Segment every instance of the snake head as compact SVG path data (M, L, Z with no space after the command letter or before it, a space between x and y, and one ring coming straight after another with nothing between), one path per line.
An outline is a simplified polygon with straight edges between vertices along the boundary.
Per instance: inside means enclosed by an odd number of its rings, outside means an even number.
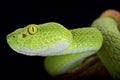
M24 28L20 28L7 35L6 39L7 37L7 42L11 48L15 51L20 52L24 50L22 49L26 49L26 50L31 47L30 46L29 44L31 43L31 39L32 39L34 34L34 37L37 32L37 28L38 30L37 25L33 24L32 24L30 25L29 25Z
M28 55L36 55L45 56L56 55L57 52L61 51L66 48L68 47L72 40L72 33L67 29L60 24L53 22L48 22L50 23L39 24L41 25L31 24L26 26L26 27L18 29L11 33L7 35L7 42L12 49L17 52L20 53Z

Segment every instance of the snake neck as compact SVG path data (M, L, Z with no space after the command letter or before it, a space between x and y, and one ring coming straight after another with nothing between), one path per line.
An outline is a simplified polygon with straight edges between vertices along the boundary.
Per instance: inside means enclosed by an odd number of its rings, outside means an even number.
M94 28L91 28L87 27L85 28L80 28L71 30L71 31L73 38L72 42L71 43L67 48L60 52L58 53L61 54L65 55L68 54L74 54L81 53L86 57L91 55L95 53L99 50L102 45L103 38L101 33L98 29Z
M98 51L98 55L105 66L108 70L112 77L115 78L120 79L120 68L119 70L120 66L120 45L119 47L120 41L120 36L119 38L120 34L117 26L119 25L117 23L113 18L109 17L103 17L105 18L100 18L94 21L92 25L92 27L95 27L100 30L103 36L103 44L102 48Z

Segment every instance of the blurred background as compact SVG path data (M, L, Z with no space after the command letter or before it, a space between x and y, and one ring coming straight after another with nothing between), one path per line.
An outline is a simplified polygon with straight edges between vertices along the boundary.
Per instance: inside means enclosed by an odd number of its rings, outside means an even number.
M108 9L114 9L120 11L120 7L119 2L111 0L98 0L92 1L82 0L78 2L64 1L65 2L53 1L57 3L51 3L51 1L44 1L34 2L30 1L28 2L20 1L22 2L17 1L13 2L1 2L0 9L0 17L1 21L0 32L0 41L1 45L0 46L1 50L0 55L0 73L3 75L0 75L1 79L2 77L5 79L9 78L10 79L26 79L41 80L45 80L52 79L52 78L45 70L43 64L44 57L31 57L19 54L13 51L8 45L6 41L6 35L18 28L23 27L29 24L39 24L47 22L58 22L65 26L66 28L71 29L83 27L90 26L93 21L94 20L99 17L100 14L104 11Z

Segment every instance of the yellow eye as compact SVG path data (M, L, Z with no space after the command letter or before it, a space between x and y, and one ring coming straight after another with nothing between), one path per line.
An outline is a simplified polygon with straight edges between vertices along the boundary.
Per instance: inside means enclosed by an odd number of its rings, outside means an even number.
M33 34L37 33L37 25L30 25L28 29L29 34Z

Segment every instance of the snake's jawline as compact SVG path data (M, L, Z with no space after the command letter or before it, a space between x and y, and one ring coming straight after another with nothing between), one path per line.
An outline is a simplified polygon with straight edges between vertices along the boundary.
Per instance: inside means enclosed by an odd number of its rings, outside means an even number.
M64 74L56 76L54 79L55 80L72 80L84 78L85 79L90 79L94 78L103 79L103 78L107 79L111 79L111 77L106 69L103 65L100 60L96 54L95 54L91 56L86 58L83 62L82 65L76 68L69 73ZM88 61L86 60L91 59ZM93 70L92 71L92 72L89 71Z

